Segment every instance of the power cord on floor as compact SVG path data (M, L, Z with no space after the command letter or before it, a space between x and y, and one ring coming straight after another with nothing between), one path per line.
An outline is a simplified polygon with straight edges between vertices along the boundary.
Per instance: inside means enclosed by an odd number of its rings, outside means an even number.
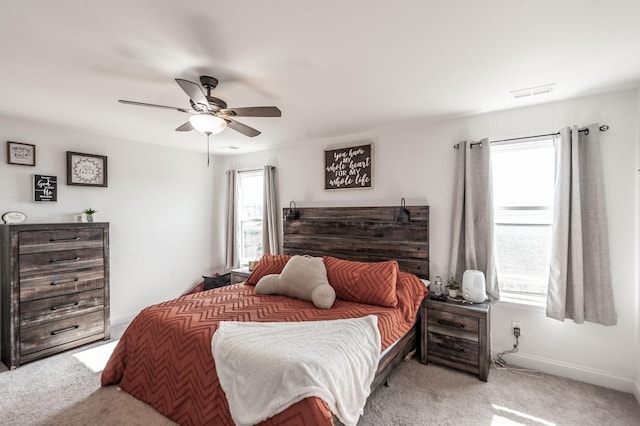
M519 346L519 335L516 335L516 342L511 350L504 351L497 354L495 359L492 357L492 363L496 369L505 369L513 373L520 374L530 377L537 378L544 378L544 374L539 371L530 369L509 367L503 356L508 354L517 353Z

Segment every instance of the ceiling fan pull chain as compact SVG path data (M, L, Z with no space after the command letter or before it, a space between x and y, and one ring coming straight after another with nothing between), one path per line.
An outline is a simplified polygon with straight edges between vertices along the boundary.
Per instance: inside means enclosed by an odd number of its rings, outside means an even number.
M209 152L210 150L210 146L209 141L210 133L207 133L207 165L209 168L210 160L210 156Z

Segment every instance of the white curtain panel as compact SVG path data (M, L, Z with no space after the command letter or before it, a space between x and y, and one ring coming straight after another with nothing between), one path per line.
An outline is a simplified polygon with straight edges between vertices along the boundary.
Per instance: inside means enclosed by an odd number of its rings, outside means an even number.
M236 212L237 199L236 178L237 172L234 170L228 170L226 173L226 186L227 190L226 205L226 261L225 263L226 267L230 269L238 266L238 248L236 244L236 230L238 230Z
M264 174L263 179L264 183L263 198L263 254L281 254L280 241L278 205L275 175L275 167L268 165L264 167Z
M556 170L554 210L552 230L552 246L549 285L547 300L547 316L562 321L568 317L578 324L587 321L607 325L616 325L617 319L613 299L609 255L607 221L598 123L594 124L581 131L576 126L560 129L560 137L555 141L556 155Z
M457 281L461 282L464 271L469 269L482 271L485 275L487 292L491 300L499 300L500 296L497 279L495 250L494 243L494 219L492 193L492 177L489 141L485 138L479 142L460 142L456 151L457 157L452 242L449 267L450 274L456 277Z

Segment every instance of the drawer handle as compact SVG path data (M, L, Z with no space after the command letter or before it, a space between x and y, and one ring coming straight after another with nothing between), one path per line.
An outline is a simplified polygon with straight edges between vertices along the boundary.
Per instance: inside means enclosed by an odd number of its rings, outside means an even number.
M69 327L58 330L53 331L49 334L53 336L60 334L78 329L81 326L77 325L75 325L70 327Z
M60 259L50 259L50 263L55 263L68 262L72 262L79 261L80 259L80 257L74 257L76 258Z
M50 283L51 286L67 283L74 282L78 282L79 280L79 278L75 278L71 279L62 281L55 281Z
M53 242L59 242L72 241L76 241L80 239L79 237L74 237L72 238L66 238L58 239L52 238L48 241Z
M453 347L439 343L438 346L445 349L456 351L462 353L464 353L468 351L464 348Z
M76 301L76 302L60 305L51 307L50 309L53 311L55 311L59 309L61 309L78 306L79 302Z
M465 329L465 325L464 324L456 323L452 321L443 320L439 319L438 322L439 324L453 327Z

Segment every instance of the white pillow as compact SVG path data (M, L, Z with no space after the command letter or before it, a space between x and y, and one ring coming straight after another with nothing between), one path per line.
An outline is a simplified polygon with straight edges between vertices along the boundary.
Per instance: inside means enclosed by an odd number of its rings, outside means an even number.
M316 307L322 309L330 309L335 300L335 291L328 282L327 275L322 257L301 256L297 255L291 258L287 263L280 274L272 274L266 275L260 279L256 285L256 293L261 294L277 294L313 302Z

